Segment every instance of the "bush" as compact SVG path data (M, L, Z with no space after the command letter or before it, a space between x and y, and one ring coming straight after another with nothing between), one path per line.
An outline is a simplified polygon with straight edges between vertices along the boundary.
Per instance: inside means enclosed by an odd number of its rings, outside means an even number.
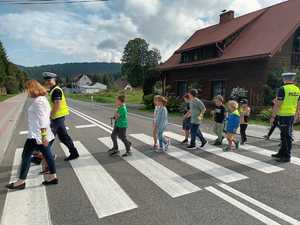
M272 108L268 108L270 109L265 109L260 112L259 115L258 115L261 120L265 121L269 121L271 119L272 115Z
M170 97L169 96L168 101L167 107L169 112L179 112L182 106L182 101L178 98L174 97Z
M143 99L143 103L144 103L146 109L154 109L154 106L153 99L155 95L154 94L150 94L148 95L144 95Z

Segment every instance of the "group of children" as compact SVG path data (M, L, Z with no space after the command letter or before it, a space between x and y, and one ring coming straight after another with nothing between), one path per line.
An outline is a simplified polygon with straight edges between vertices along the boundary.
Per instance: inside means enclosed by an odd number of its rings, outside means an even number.
M214 98L215 108L213 112L214 120L214 131L217 136L214 145L221 146L224 139L224 133L229 145L222 150L227 151L231 151L234 145L237 150L240 144L244 144L247 140L246 131L251 110L246 99L240 100L240 108L238 102L232 100L227 103L227 107L225 106L223 97L219 95ZM167 99L162 96L158 95L154 97L154 103L155 107L153 119L153 135L154 145L153 149L158 152L162 152L167 151L170 144L170 138L165 137L163 133L167 130L168 120ZM111 135L113 146L109 151L110 155L114 155L119 153L117 138L120 138L125 145L126 149L126 153L122 157L131 156L131 142L128 141L126 135L126 131L128 127L127 109L125 103L125 96L119 96L116 100L117 111L114 115L115 122L113 131ZM183 129L185 133L185 138L182 142L182 144L188 144L189 138L191 133L195 133L192 128L197 125L196 135L201 139L203 147L207 143L200 131L199 124L195 124L192 120L193 114L190 107L193 106L193 101L191 97L193 93L184 96L185 105L183 119ZM238 128L240 128L241 142L237 139L236 135ZM200 121L198 117L202 117L206 109L203 103L204 110L198 112L201 114L196 117ZM187 148L191 149L193 144L191 139L191 145Z
M246 130L247 130L249 118L251 112L251 108L250 108L246 99L240 100L240 108L238 102L232 100L227 103L227 110L224 104L224 98L220 95L215 97L214 101L216 106L214 112L213 110L215 124L214 127L214 131L217 136L217 138L214 144L218 146L222 144L224 138L223 134L225 133L228 142L228 146L223 149L225 151L230 151L234 145L237 150L239 148L240 142L243 146L247 140ZM237 139L236 134L239 127L240 129L241 142Z

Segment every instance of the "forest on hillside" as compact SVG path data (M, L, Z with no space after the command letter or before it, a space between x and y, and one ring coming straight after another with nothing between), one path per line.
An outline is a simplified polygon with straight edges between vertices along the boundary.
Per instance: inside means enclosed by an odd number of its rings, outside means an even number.
M0 40L0 95L13 94L15 94L23 90L24 90L25 81L27 80L27 74L16 66L16 65L10 62L8 58L4 47Z
M67 79L71 80L76 76L80 74L97 75L105 74L109 74L111 75L113 79L117 79L120 75L121 68L121 64L119 63L92 62L91 63L87 62L85 63L69 63L49 65L36 66L32 67L27 67L19 66L22 70L26 71L31 79L38 79L38 81L41 77L41 74L46 71L48 72L52 72L58 74L62 80L66 80Z

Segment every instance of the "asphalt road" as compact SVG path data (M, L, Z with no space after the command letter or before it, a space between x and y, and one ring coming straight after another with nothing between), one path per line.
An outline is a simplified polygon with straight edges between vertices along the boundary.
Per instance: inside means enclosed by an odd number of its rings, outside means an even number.
M182 132L180 126L171 123L167 135L172 138L172 146L167 154L154 153L150 148L152 119L130 113L128 135L133 144L134 149L132 157L124 159L118 156L109 158L107 151L111 143L109 139L111 129L110 118L114 110L91 104L69 100L72 112L67 121L69 132L82 155L79 159L71 163L63 161L65 150L57 139L54 147L58 156L57 165L59 185L45 188L39 184L44 179L38 174L40 167L32 166L25 191L9 192L3 187L15 176L22 147L26 138L27 123L26 112L23 113L0 169L0 205L1 225L155 225L206 225L216 224L239 225L272 224L300 224L300 147L294 147L293 160L291 164L280 164L270 159L269 154L278 149L278 142L265 141L251 138L245 148L232 153L224 153L218 148L208 146L202 150L188 152L178 141ZM214 139L212 135L207 134L207 138Z

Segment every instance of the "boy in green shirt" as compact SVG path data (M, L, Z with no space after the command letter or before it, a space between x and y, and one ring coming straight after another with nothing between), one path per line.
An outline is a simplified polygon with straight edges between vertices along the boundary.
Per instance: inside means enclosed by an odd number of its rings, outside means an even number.
M131 155L131 149L130 151L131 146L131 142L128 141L126 135L126 131L128 127L128 122L127 113L128 115L127 109L125 103L125 96L118 96L116 100L117 111L116 112L113 117L115 120L115 125L111 135L111 138L113 142L113 148L109 150L111 156L115 155L119 153L117 138L120 138L124 144L126 148L126 153L121 156L126 157Z

